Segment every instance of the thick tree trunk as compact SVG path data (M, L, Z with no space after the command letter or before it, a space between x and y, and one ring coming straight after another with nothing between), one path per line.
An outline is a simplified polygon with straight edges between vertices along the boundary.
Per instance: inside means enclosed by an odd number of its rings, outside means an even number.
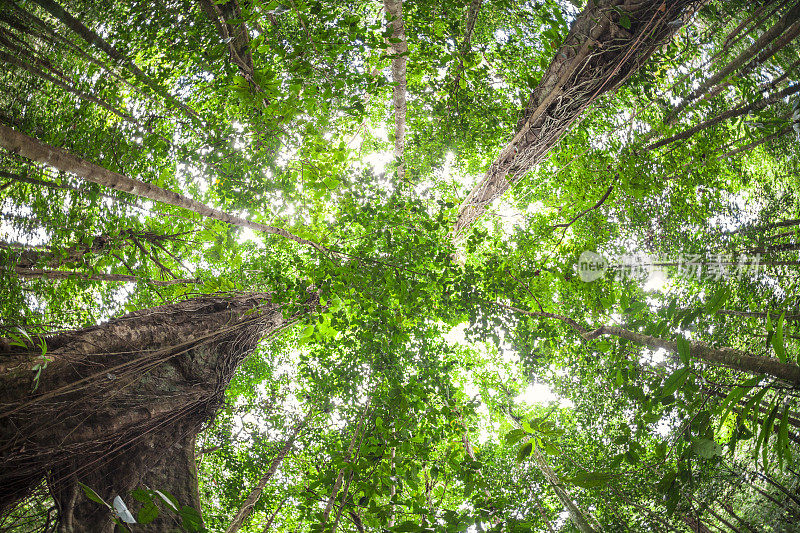
M132 313L101 325L48 338L46 356L51 359L38 377L34 365L42 363L41 349L7 348L0 356L0 379L2 392L0 411L0 516L45 479L57 506L62 532L113 531L109 510L85 497L77 482L85 483L109 504L118 494L136 515L138 503L129 496L139 485L174 494L181 506L189 506L200 512L194 458L194 437L211 418L223 400L225 390L236 368L264 335L274 335L296 320L305 310L285 319L282 306L270 303L267 295L257 294L232 297L203 297ZM173 531L177 516L163 508L158 518L150 525L137 527L136 531ZM316 305L316 297L306 302L306 309Z
M452 231L453 238L458 238L483 214L491 202L498 198L534 166L539 163L569 127L602 94L616 90L630 75L637 71L656 49L669 40L682 23L704 0L668 0L664 1L590 0L573 25L567 37L530 99L518 124L516 134L490 166L485 175L463 202Z
M140 181L109 170L74 155L63 149L48 145L4 125L0 124L0 146L14 153L31 160L48 165L91 182L120 191L189 210L203 216L256 231L280 236L321 251L327 251L324 247L314 242L297 236L283 229L258 223L205 205L190 198L145 182Z

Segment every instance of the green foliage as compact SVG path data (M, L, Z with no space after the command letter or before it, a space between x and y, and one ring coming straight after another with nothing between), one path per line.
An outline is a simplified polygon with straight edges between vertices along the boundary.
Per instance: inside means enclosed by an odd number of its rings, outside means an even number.
M735 509L757 530L792 522L797 514L768 502L796 489L798 389L763 369L708 360L703 349L731 348L769 361L794 366L799 361L797 95L660 148L650 146L728 111L785 88L795 74L797 43L723 80L724 83L677 113L676 105L762 34L780 15L741 1L708 4L631 79L586 112L460 243L449 235L463 199L515 132L520 115L586 2L483 0L468 43L464 2L405 2L403 23L408 38L406 181L394 173L394 85L387 48L393 34L379 3L239 1L254 67L250 73L232 58L230 45L197 2L64 2L65 7L131 59L153 84L83 41L32 2L9 3L0 50L47 73L49 78L6 61L0 71L0 122L111 170L323 245L325 253L277 235L259 234L210 220L188 211L111 191L7 152L0 154L0 351L24 358L33 393L60 353L46 344L50 332L96 325L112 317L205 294L268 293L286 316L298 318L283 332L264 338L225 389L225 403L197 442L202 515L168 495L167 488L137 489L137 521L142 525L168 513L187 531L224 531L306 413L314 413L254 506L241 531L536 531L562 525L561 489L606 531L684 530L697 509ZM576 273L578 258L587 250L609 259L609 272L586 284ZM629 276L620 259L634 257L655 266L665 280L633 271ZM631 338L590 333L601 325L660 340L650 346ZM38 269L67 272L63 279L21 275ZM546 388L558 404L546 405L527 395ZM632 29L628 12L617 10L618 32ZM84 496L112 508L83 484ZM34 501L26 504L43 522L45 514ZM699 520L723 527L711 511ZM135 276L135 282L109 281L109 276ZM309 311L304 302L319 295L319 305Z

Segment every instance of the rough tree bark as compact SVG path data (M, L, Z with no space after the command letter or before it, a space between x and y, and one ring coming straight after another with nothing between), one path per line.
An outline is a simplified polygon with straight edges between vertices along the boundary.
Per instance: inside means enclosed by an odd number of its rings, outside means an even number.
M270 303L268 295L256 294L228 297L202 297L169 305L138 311L96 326L47 338L47 356L52 359L35 382L35 364L42 362L41 350L17 348L0 342L0 387L3 391L0 411L0 517L45 480L59 512L60 530L66 533L88 531L107 533L115 529L107 509L85 497L77 482L86 484L108 503L119 494L136 516L137 503L129 494L140 485L172 493L182 505L200 511L194 456L194 438L219 408L227 385L237 367L264 336L274 336L318 303L314 295L292 316L284 317L283 306ZM176 528L175 515L164 510L151 525L138 525L136 531L171 531Z
M682 24L705 0L674 0L652 1L618 0L590 0L571 28L569 33L531 97L517 126L516 133L461 205L457 219L452 229L452 236L457 239L484 213L489 204L522 178L527 171L540 162L561 136L599 96L615 90L639 68L662 44L668 41Z

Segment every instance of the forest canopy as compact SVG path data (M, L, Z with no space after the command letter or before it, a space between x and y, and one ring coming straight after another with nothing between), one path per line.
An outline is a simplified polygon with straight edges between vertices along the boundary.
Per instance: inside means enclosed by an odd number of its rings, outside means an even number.
M39 532L606 532L800 532L800 79L800 2L792 0L414 0L127 0L0 0L0 531Z

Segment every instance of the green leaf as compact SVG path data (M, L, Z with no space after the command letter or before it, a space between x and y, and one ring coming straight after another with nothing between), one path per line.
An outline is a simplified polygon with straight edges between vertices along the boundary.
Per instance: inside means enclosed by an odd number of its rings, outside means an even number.
M141 524L149 524L157 518L159 514L159 509L153 502L149 502L144 504L137 514L137 521Z
M105 506L111 510L111 506L107 503L92 489L86 485L80 482L77 482L82 489L87 498L92 501L99 503Z
M784 339L783 326L785 315L785 310L781 315L777 322L774 334L771 339L771 343L780 362L782 363L786 363L788 359L784 344Z
M749 411L753 409L755 406L759 405L761 400L770 388L768 387L764 387L759 391L752 396L745 405L741 413L742 418L747 418Z
M679 355L681 361L684 365L688 365L690 360L691 352L691 342L686 339L682 336L678 336L677 341L677 347Z
M754 386L758 385L764 377L763 375L759 375L748 380L742 385L734 387L718 408L717 411L722 413L719 420L718 429L719 429L723 426L730 412L747 393L752 390Z
M762 467L767 471L768 465L768 443L771 435L772 429L779 407L778 400L776 399L773 406L768 415L762 427L753 453L757 456L759 449L762 449Z
M687 380L690 374L690 369L687 367L682 367L669 376L665 382L659 396L668 396L676 392Z
M315 325L307 325L302 331L299 337L298 342L299 346L309 342L312 338L315 330Z
M190 533L201 533L204 529L202 519L200 513L190 506L183 506L180 510L180 515L183 527Z
M513 445L522 440L527 434L524 430L518 429L514 429L505 435L505 439L508 445Z
M667 492L673 484L677 476L677 471L670 471L656 484L656 489L659 493L666 494Z
M517 454L517 463L521 462L531 455L533 448L533 442L529 441L520 448Z
M604 486L616 476L616 474L609 472L596 472L584 471L577 473L574 477L565 479L569 482L580 487L590 489Z
M788 428L789 407L787 404L784 409L780 424L778 435L778 443L777 443L780 468L783 469L783 460L785 456L790 465L792 460L792 455L789 449Z
M708 314L715 315L722 307L730 295L730 291L727 287L723 286L718 289L709 300L706 304L705 309Z
M699 439L693 443L693 450L695 454L703 458L708 459L713 458L711 457L722 455L722 446L710 439Z
M419 532L422 528L418 523L410 521L404 521L404 522L395 527L393 531L404 532Z
M143 489L139 488L134 490L131 494L133 498L142 503L148 503L153 501L153 499L150 491Z
M561 454L561 450L554 444L546 440L543 444L543 450L549 455L555 456Z

